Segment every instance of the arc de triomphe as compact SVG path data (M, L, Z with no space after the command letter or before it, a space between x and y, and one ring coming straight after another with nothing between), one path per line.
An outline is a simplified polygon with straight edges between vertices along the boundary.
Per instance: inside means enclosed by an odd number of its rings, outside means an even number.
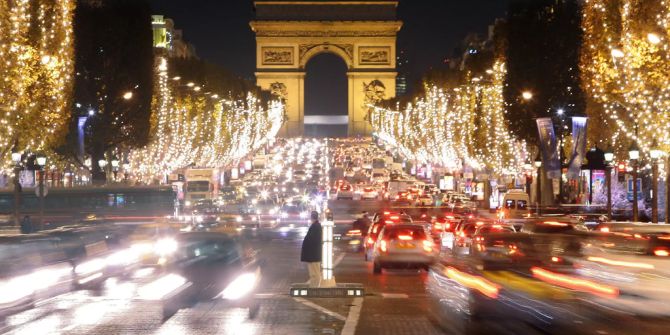
M366 105L373 100L395 98L396 62L396 36L402 25L396 18L398 1L333 1L329 0L295 1L266 0L254 2L256 19L249 24L256 35L257 70L256 75L257 84L261 89L269 90L285 99L288 119L279 135L287 137L303 136L304 130L304 92L305 66L312 57L322 53L332 53L342 58L348 69L348 130L349 136L370 134L371 129L366 119Z

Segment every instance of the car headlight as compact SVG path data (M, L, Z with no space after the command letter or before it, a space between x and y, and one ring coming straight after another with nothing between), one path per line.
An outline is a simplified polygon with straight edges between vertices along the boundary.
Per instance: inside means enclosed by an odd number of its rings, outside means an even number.
M288 218L288 213L284 212L281 213L281 218Z
M169 255L177 251L178 246L177 241L172 238L164 238L157 241L154 246L154 250L158 255L163 256Z
M93 259L79 264L73 269L77 275L88 275L92 273L101 271L104 269L106 262L102 259Z
M236 222L240 223L238 222L242 222L242 217L241 216L238 216L235 218Z
M270 209L268 212L269 215L274 215L276 213L276 209Z
M200 216L196 216L196 222L198 223L202 223L204 221L203 217L199 215Z
M304 219L307 218L308 214L307 212L301 212L299 215L299 217Z
M240 275L231 282L221 293L221 298L229 300L237 300L247 295L253 291L256 286L258 282L259 276L255 273L245 273Z
M0 305L7 304L20 300L29 296L33 294L34 292L33 286L26 282L26 280L30 275L26 275L24 276L17 277L4 281L0 282Z

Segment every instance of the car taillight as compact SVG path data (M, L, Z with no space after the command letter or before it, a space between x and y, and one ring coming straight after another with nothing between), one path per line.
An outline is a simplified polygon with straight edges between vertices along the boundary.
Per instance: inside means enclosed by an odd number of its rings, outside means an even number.
M390 219L393 220L399 220L400 217L398 216L391 216Z
M387 252L387 244L386 240L382 240L380 243L380 250L383 252Z
M600 229L601 232L609 233L610 231L609 227L603 227L601 228Z
M449 223L445 223L444 225L444 229L447 230L449 230L451 228L451 224Z
M484 237L480 236L479 236L475 238L475 241L479 242L483 242L484 241Z
M385 220L385 223L388 224L392 224L395 222L391 220Z
M424 240L423 243L423 247L426 252L431 252L433 249L433 242L426 240Z
M443 225L438 222L437 221L434 225L434 229L438 230L442 230L443 229Z
M653 251L655 256L666 257L670 256L670 252L665 248L657 248Z
M396 196L395 199L400 199L400 196Z
M422 213L420 217L422 218L426 218L427 216L425 213L423 215Z
M373 241L372 237L368 237L367 242L369 245L375 244L374 243L374 239Z
M361 231L359 230L352 230L348 231L347 235L352 236L359 236L361 235Z
M562 261L562 259L558 257L554 257L556 256L552 257L551 256L551 261L555 263L558 263Z
M400 240L406 241L411 240L413 240L412 236L406 235L399 235L398 238Z
M390 212L388 211L384 211L383 214L386 215L390 214Z

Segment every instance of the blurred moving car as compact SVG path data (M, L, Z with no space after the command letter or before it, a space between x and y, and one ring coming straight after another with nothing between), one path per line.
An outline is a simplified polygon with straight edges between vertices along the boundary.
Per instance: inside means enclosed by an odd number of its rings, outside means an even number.
M73 283L73 268L66 255L57 246L59 242L57 238L39 234L29 235L8 235L0 236L0 320L14 313L28 309L38 301L56 296L69 291Z
M428 268L428 266L436 262L439 252L429 232L423 225L399 224L401 225L387 225L382 229L376 242L372 253L373 269L373 273L378 274L385 268L410 267Z
M200 233L183 233L176 236L179 249L175 260L161 276L137 289L140 299L163 302L163 318L168 318L175 314L178 310L192 305L200 301L215 300L222 300L231 307L241 307L248 308L249 318L257 316L259 305L255 298L255 292L261 279L261 267L256 259L242 249L239 243L224 234Z
M365 260L371 260L374 245L383 227L394 224L413 224L412 218L409 215L402 213L387 211L382 211L384 212L375 213L371 224L366 235L364 246L365 252Z

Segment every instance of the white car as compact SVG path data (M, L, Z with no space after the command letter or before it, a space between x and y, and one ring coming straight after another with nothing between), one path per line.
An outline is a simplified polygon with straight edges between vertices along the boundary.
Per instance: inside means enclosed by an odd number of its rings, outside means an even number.
M361 192L361 199L372 200L377 199L379 195L377 190L375 188L368 186L364 187Z
M336 197L337 200L344 199L352 199L354 198L354 194L353 187L350 185L343 185L338 188L337 192Z
M431 195L427 194L422 194L417 196L415 203L416 206L432 206L434 203L433 197Z

